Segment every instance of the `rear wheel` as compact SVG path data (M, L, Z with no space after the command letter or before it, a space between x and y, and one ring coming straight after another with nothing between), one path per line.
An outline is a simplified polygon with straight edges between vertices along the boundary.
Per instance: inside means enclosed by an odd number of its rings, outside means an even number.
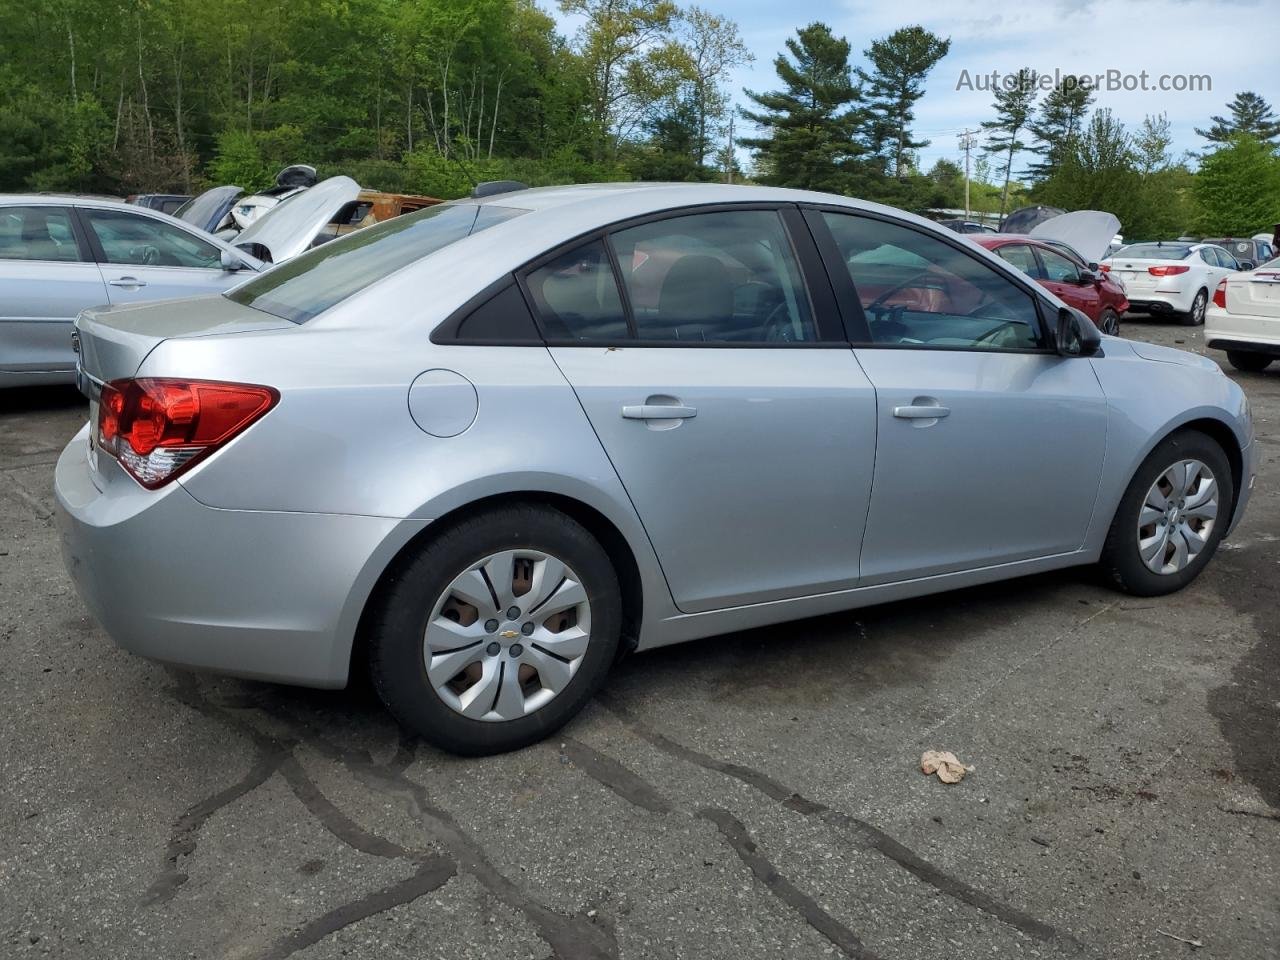
M1274 358L1269 355L1244 351L1230 350L1226 352L1228 361L1235 369L1246 372L1260 372L1268 366Z
M1181 316L1181 322L1185 325L1198 326L1204 323L1205 315L1208 299L1207 291L1203 288L1197 292L1189 311Z
M496 509L468 518L446 529L393 575L382 591L371 634L370 667L373 683L387 707L401 723L439 747L459 754L482 755L520 748L550 735L578 712L604 681L618 649L621 623L620 589L608 555L589 532L569 516L548 507L522 506Z
M1225 532L1234 504L1234 488L1229 464L1220 445L1207 435L1191 430L1176 433L1159 444L1137 470L1118 507L1103 550L1101 567L1114 585L1126 592L1147 597L1180 590L1198 576L1213 554Z
M1114 310L1106 307L1103 311L1099 319L1098 326L1102 333L1113 336L1119 336L1120 330L1120 318L1118 313Z

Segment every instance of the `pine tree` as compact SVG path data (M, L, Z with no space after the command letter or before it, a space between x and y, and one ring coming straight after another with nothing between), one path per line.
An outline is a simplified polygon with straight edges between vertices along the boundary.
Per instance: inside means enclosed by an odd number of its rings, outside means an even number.
M1280 122L1265 99L1251 91L1239 92L1227 106L1231 114L1230 119L1215 115L1211 117L1213 124L1208 130L1196 128L1197 134L1216 144L1230 143L1237 135L1244 134L1266 143L1273 143L1280 135Z
M1017 138L1026 130L1034 108L1037 91L1037 73L1029 68L1021 68L1012 83L999 85L994 92L994 103L997 119L980 124L989 133L984 152L998 158L1000 175L1004 180L1000 214L1002 222L1007 209L1008 197L1014 159L1018 153L1027 149L1027 144Z
M1093 91L1079 82L1077 77L1067 74L1046 97L1039 109L1038 117L1029 123L1028 128L1039 142L1029 148L1041 158L1028 166L1028 173L1034 181L1043 181L1049 178L1073 148L1074 142L1080 133L1094 96Z
M872 152L885 158L893 175L902 178L909 165L909 153L929 145L930 140L912 140L910 126L914 119L914 105L923 96L925 77L949 51L951 40L941 38L920 26L909 26L896 31L885 39L874 41L864 53L873 68L871 72L857 67L856 74L865 85L869 137Z
M843 38L836 38L828 26L817 21L797 31L797 37L786 40L787 51L775 58L775 69L785 89L766 93L745 92L747 97L762 109L755 111L742 110L742 115L762 128L764 135L739 141L755 151L761 181L774 185L838 192L849 189L853 163L861 151L854 142L860 119L858 107L862 95L852 79L849 64L850 44Z

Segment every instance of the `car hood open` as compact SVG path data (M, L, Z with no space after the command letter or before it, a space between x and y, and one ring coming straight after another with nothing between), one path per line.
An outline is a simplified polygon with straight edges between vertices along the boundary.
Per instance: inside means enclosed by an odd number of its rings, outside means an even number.
M1088 262L1096 262L1105 258L1109 246L1120 229L1120 221L1115 215L1103 211L1081 210L1055 216L1038 224L1029 231L1029 236L1037 239L1056 241L1071 247Z
M345 176L337 176L325 180L315 186L293 195L263 214L233 240L236 246L256 256L264 256L277 265L307 250L321 229L347 204L357 199L361 189L355 180Z

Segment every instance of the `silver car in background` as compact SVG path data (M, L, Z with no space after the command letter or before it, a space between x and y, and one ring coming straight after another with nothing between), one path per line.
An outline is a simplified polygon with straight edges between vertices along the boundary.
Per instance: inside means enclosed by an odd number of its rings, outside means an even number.
M124 648L165 662L323 688L346 685L352 662L368 662L378 693L403 724L445 749L476 754L516 748L551 733L584 706L622 652L1079 564L1096 564L1119 589L1151 596L1179 589L1197 576L1246 507L1258 455L1244 393L1211 362L1188 353L1105 336L1018 271L961 236L894 209L815 193L743 186L619 184L515 191L432 207L352 234L299 256L220 297L88 312L76 322L92 416L58 461L56 487L65 562L89 608Z
M124 305L224 291L263 266L257 259L184 222L154 210L122 202L67 196L33 195L0 195L0 387L74 382L75 358L72 347L72 323L81 310L100 305Z

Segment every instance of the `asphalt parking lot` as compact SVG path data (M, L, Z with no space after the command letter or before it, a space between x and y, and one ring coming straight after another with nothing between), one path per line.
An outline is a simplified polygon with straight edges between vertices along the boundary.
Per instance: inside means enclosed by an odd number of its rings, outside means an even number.
M1096 585L1086 571L1048 575L687 644L625 661L602 697L552 742L485 761L453 758L405 738L364 687L327 693L179 673L120 652L86 614L62 568L53 524L52 465L86 413L72 389L0 393L0 955L108 958L729 958L875 957L908 960L1005 957L1276 957L1280 933L1280 639L1280 370L1234 375L1248 390L1264 457L1248 516L1202 577L1184 593L1154 600L1125 597ZM918 772L921 751L950 750L976 769L953 787ZM1125 323L1124 335L1201 351L1200 331L1140 321ZM184 563L183 543L156 544Z

